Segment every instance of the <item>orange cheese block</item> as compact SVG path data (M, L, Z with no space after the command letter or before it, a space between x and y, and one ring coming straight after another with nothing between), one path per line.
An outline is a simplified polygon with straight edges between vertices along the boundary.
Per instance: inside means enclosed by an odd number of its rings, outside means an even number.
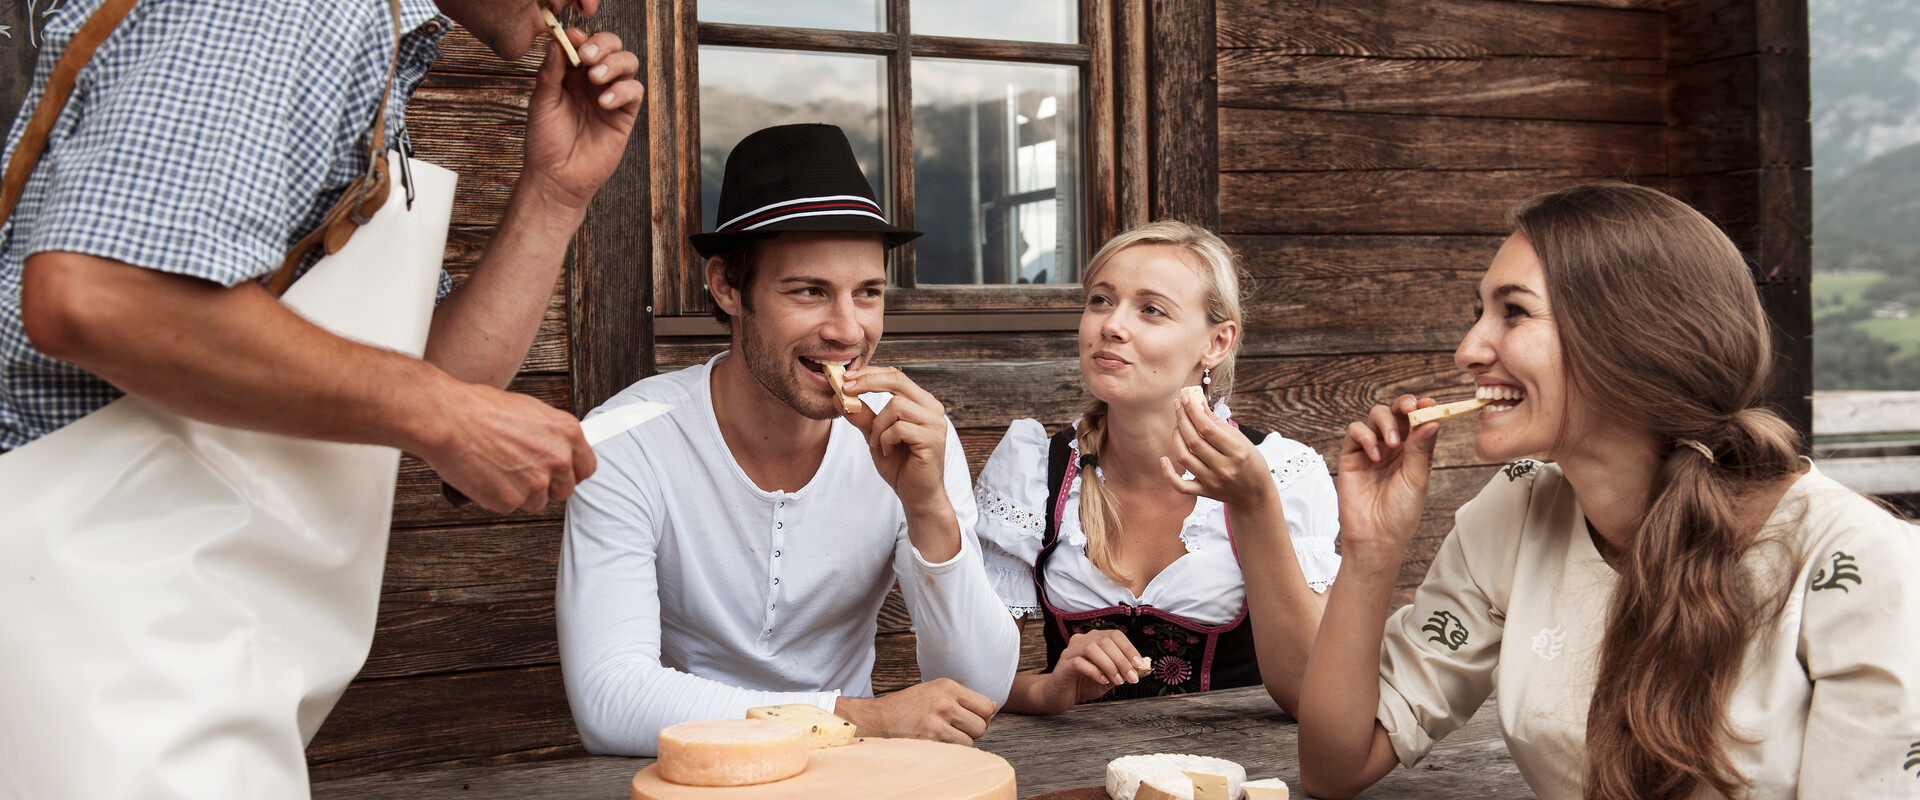
M717 719L682 723L667 727L659 733L657 763L662 778L677 784L710 787L722 786L729 787L766 783L789 778L804 771L808 764L805 729L790 722L749 719Z
M851 745L808 751L809 764L803 773L779 782L733 787L684 786L661 779L658 763L640 770L631 780L631 800L789 800L793 798L860 798L864 800L1018 800L1014 771L1004 758L972 747L913 739L857 738Z

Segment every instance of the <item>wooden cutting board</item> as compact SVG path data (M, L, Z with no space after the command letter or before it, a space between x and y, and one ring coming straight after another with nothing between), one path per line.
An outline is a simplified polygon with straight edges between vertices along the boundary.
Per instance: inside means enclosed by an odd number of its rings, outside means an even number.
M635 774L631 789L632 800L765 800L812 797L870 800L1018 800L1013 769L1004 758L972 747L913 739L860 738L850 745L809 751L807 770L794 777L769 783L737 787L697 787L670 783L660 778L653 764Z
M1062 790L1052 792L1029 799L1031 800L1112 800L1104 787L1096 786Z

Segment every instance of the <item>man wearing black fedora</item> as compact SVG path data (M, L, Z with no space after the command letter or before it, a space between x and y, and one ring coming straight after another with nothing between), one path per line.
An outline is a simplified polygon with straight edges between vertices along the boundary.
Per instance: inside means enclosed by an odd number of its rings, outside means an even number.
M888 223L841 130L827 125L788 125L758 131L742 140L726 161L717 231L695 235L717 317L729 325L731 349L700 366L641 380L593 413L639 401L668 402L675 410L599 447L600 477L580 487L569 504L556 601L562 666L570 702L584 745L597 754L654 755L660 728L687 720L736 717L757 706L808 702L850 719L866 736L905 736L967 743L981 735L1010 688L1020 641L984 571L974 533L975 510L965 456L940 403L896 369L868 365L883 330L886 250L921 235ZM919 669L928 682L873 700L876 613L896 580L914 621ZM862 395L858 411L844 412L823 372L825 363L847 364L846 395Z

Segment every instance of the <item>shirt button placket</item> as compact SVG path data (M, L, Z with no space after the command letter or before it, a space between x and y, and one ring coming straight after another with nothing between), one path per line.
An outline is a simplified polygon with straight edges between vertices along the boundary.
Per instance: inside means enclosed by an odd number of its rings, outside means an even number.
M784 535L785 509L787 505L786 495L777 493L774 504L772 526L770 533L772 541L771 556L768 569L769 579L766 594L768 599L762 643L765 647L775 628L775 617L779 596L781 554L784 548Z

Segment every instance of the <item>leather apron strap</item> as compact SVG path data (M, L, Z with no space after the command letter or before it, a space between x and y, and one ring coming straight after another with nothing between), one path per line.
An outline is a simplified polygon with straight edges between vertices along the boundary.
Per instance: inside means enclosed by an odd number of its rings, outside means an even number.
M80 71L133 8L137 0L106 0L85 22L62 53L29 122L0 179L0 224L10 218L45 147L53 126L71 96ZM321 245L327 255L338 251L364 222L383 206L391 190L385 154L384 116L397 66L401 20L400 0L387 0L397 43L369 136L367 172L350 184L316 229L296 243L266 286L276 296L282 295L292 283L297 265L315 245Z

